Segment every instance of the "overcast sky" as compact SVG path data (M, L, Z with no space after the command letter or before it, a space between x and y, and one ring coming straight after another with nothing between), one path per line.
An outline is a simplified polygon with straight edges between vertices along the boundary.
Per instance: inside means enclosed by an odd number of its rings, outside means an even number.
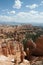
M10 22L8 21L13 22L11 21L16 22L21 22L25 23L23 22L28 23L34 23L32 22L37 23L43 23L43 0L0 0L0 22L4 21L7 22L5 21Z

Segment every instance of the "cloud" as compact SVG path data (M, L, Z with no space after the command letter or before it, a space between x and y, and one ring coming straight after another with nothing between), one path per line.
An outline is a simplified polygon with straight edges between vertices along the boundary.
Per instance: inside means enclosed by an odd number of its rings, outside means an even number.
M33 11L33 10L28 12L20 12L16 15L16 21L18 21L18 22L25 22L26 23L29 22L30 23L30 22L37 22L36 20L38 20L39 18L37 19L38 16L40 15L38 13L37 11ZM39 21L38 22L39 22Z
M29 13L34 14L38 14L38 11L31 10Z
M29 23L34 23L32 22L36 23L35 22L39 23L43 23L43 12L39 12L34 10L32 10L28 12L20 12L18 13L13 16L1 15L0 16L0 21L4 21L7 22L5 21L10 22L8 21L13 22L11 21L15 22L13 21L17 22L21 22L24 23L22 22Z
M0 15L0 21L3 22L3 21L6 22L10 22L15 21L15 16L10 16L4 15Z
M15 0L15 4L14 2L13 8L20 9L22 5L22 2L19 0Z
M31 5L26 5L27 8L33 9L38 7L38 5L37 4L33 4Z
M40 5L43 5L43 1L41 1Z
M15 14L15 11L9 11L8 14Z
M3 9L2 12L4 12L8 11L8 9Z
M11 21L12 18L8 16L4 15L0 15L0 21L6 21L4 22L9 21L7 22Z
M43 1L41 1L40 4L36 4L26 5L26 8L34 9L42 5L43 5Z
M40 15L43 15L43 12L40 12Z
M43 4L43 1L40 2Z
M10 10L6 9L4 10L2 10L2 14L5 14L12 15L16 13L15 10L8 11Z

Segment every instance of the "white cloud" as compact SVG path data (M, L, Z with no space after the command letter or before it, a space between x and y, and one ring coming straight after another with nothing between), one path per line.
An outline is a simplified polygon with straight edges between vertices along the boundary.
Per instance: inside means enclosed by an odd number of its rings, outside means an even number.
M20 21L23 22L27 22L25 23L30 22L38 22L36 21L38 16L38 12L36 11L30 11L28 12L21 12L16 15L16 19L19 23ZM34 12L34 13L33 14L33 12Z
M2 12L4 12L8 11L8 9L3 9Z
M43 1L40 2L43 4Z
M40 5L43 5L43 1L41 1Z
M41 1L40 4L36 4L26 5L27 8L34 9L43 5L43 1Z
M43 15L43 12L40 12L40 15Z
M0 21L6 21L4 22L8 21L11 21L13 19L11 17L4 15L0 15Z
M33 14L38 14L38 11L31 10L30 13Z
M31 5L26 5L27 8L33 9L39 6L37 4L33 4Z
M4 10L2 10L2 14L5 14L12 15L16 13L15 10L8 11L10 10L6 9Z
M40 12L32 10L28 12L20 12L16 14L13 16L1 15L0 16L0 21L7 21L7 22L11 21L12 23L12 21L19 22L25 22L25 23L29 22L34 23L32 22L43 23L43 12Z
M20 9L22 5L22 2L19 0L15 0L15 4L14 2L13 8Z
M8 14L15 14L15 11L9 11Z

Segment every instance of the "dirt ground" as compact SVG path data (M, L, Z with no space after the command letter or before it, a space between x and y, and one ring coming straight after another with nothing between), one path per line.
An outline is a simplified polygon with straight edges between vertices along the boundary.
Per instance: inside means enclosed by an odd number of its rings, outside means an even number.
M41 63L41 61L43 61L43 57L35 57L35 56L32 56L31 61L28 61L24 59L24 61L22 63L18 64L21 60L20 60L20 52L16 52L16 54L15 55L8 55L8 57L5 57L6 56L0 55L0 65L33 65L34 64L35 65L35 63L38 65L37 63L39 63L40 62ZM14 63L15 59L17 60L17 64ZM4 58L4 61L3 58ZM2 58L2 59L1 58ZM37 62L38 61L38 62Z

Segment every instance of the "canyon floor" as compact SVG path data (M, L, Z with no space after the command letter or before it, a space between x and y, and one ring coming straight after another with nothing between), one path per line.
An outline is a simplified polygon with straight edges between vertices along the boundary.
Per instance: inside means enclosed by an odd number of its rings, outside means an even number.
M0 65L43 65L43 57L38 57L32 56L31 61L29 61L25 59L24 60L21 64L20 61L20 52L16 52L16 55L8 55L8 57L4 56L5 55L0 55ZM17 62L16 63L14 62L16 58Z

